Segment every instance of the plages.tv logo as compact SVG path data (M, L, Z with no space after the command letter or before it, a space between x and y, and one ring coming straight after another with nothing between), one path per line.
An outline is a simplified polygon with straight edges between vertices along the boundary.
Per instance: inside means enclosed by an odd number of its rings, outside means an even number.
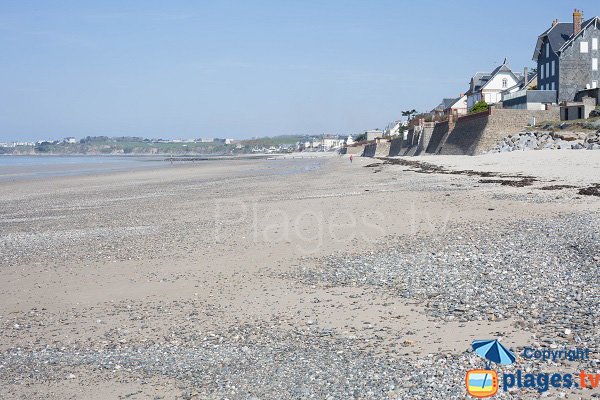
M497 393L499 385L497 373L491 369L491 363L504 364L513 364L516 358L514 354L503 346L497 339L492 340L476 340L472 343L472 347L476 354L486 359L486 364L485 369L474 369L467 372L465 382L468 395L478 398L485 398L493 396Z

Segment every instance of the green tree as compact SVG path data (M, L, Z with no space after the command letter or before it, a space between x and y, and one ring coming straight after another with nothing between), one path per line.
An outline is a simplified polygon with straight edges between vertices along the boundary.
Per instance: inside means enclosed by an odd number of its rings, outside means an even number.
M470 113L477 113L481 112L486 111L489 109L489 105L484 101L479 101L471 108Z
M355 139L356 142L364 141L367 140L367 135L366 133L362 133L358 135Z
M402 112L402 116L408 117L407 118L409 122L417 112L415 109L411 109L413 110L407 110Z

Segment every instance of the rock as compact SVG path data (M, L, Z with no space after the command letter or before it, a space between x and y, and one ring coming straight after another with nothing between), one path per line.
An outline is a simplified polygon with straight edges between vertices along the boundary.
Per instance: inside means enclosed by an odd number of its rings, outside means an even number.
M554 136L565 141L573 141L578 139L578 135L575 133L568 133L564 132L566 133L558 133Z

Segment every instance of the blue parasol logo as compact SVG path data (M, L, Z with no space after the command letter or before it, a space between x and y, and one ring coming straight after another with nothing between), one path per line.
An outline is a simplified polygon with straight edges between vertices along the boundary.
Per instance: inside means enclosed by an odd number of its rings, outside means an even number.
M511 364L515 362L516 358L514 354L500 343L497 339L492 340L477 340L473 341L472 346L473 350L480 356L487 360L487 364L486 368L489 368L491 362L499 364Z

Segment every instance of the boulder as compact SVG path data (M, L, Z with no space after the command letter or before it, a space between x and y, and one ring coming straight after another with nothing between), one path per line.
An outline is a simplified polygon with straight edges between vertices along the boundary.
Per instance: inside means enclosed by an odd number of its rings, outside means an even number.
M574 141L578 139L579 137L577 133L567 132L563 132L565 133L557 133L555 134L555 138L557 138L561 139L565 141Z

